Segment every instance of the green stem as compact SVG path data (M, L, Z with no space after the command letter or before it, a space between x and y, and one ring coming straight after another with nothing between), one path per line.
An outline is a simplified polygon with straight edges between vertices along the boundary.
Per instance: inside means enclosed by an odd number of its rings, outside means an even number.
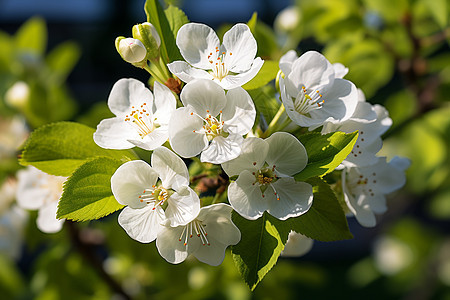
M281 116L285 111L285 108L283 104L282 103L279 109L268 126L267 130L263 133L264 137L265 137L271 134L274 130L274 128L277 124Z
M223 194L221 193L216 193L211 203L211 205L216 203L221 195Z
M149 66L149 65L146 64L143 68L144 69L149 73L151 73L149 74L155 78L155 79L163 84L166 82L161 78L161 74L158 74L152 70L151 69Z

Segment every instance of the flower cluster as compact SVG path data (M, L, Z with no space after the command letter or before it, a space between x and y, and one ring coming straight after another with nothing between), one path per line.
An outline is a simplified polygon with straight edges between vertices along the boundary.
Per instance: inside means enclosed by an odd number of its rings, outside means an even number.
M101 147L111 149L128 149L135 146L152 151L151 164L140 160L130 161L120 166L111 178L111 189L118 202L126 206L119 215L119 223L132 238L143 243L155 241L159 252L170 263L181 263L191 254L201 261L213 265L221 264L227 246L239 244L241 232L231 219L232 210L248 220L257 220L266 212L281 221L298 217L308 212L313 203L313 188L311 184L294 179L308 165L308 152L296 136L287 132L276 132L263 138L254 130L257 114L253 99L241 86L253 79L265 62L257 56L257 42L246 24L237 24L224 34L222 45L213 30L204 24L188 23L179 28L176 43L184 60L171 62L166 66L174 76L185 83L178 96L168 80L162 83L155 81L152 92L136 79L121 79L113 87L108 100L108 107L117 117L101 121L94 135L94 141ZM338 131L349 133L359 130L359 137L350 155L341 164L343 196L349 210L363 226L375 226L374 214L386 211L384 195L401 187L404 182L404 171L407 165L402 158L389 162L374 155L381 149L381 136L392 123L383 107L370 105L353 83L343 78L349 70L340 64L332 64L319 52L309 51L298 57L295 51L289 51L280 59L279 94L286 113L285 122L313 130L321 127L322 134ZM206 205L192 188L188 169L181 157L187 159L198 155L201 162L219 165L227 176L232 179L227 190L228 202ZM141 40L136 32L144 25L136 25L132 32L136 39L118 39L117 48L126 61L133 63L147 59ZM312 240L292 231L283 256L303 255L312 247ZM161 39L153 29L150 34L159 48ZM153 25L146 23L145 28L152 29Z

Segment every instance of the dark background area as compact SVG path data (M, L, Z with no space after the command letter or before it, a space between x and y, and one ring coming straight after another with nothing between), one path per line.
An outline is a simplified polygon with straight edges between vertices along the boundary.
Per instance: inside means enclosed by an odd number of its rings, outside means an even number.
M90 107L93 103L106 100L112 85L120 78L132 77L145 82L148 78L148 74L124 62L117 53L114 46L114 41L117 36L131 36L131 29L133 25L146 21L144 10L145 0L133 0L129 1L119 0L0 0L0 30L13 34L28 19L33 16L41 16L46 20L48 28L48 50L66 40L72 40L80 45L82 53L81 59L69 77L67 82L75 99L79 102L82 112ZM229 1L207 0L188 0L186 1L174 1L187 15L190 21L204 23L214 28L225 23L247 22L251 17L256 10L260 19L271 25L277 13L293 1L287 0L233 0Z

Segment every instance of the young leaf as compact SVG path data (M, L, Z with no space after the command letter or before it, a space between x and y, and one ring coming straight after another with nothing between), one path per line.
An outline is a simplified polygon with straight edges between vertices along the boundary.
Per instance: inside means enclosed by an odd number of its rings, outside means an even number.
M270 86L265 86L260 88L251 90L248 91L255 104L256 109L258 114L262 114L266 122L269 123L273 118L277 112L280 106L278 102L275 97L275 93L274 89Z
M76 221L84 221L98 219L114 212L124 207L116 201L111 190L111 177L117 169L122 163L120 160L104 157L100 157L87 162L80 166L69 178L64 185L64 190L58 205L57 218L64 218Z
M351 133L335 132L324 135L314 132L298 136L299 139L305 147L308 154L308 164L301 172L293 177L298 181L303 181L309 178L317 176L322 176L334 170L349 154L353 148L358 136L358 132Z
M138 158L129 150L109 150L101 148L95 144L92 137L95 130L82 124L70 122L59 122L43 126L33 132L26 143L19 162L24 166L31 165L51 175L64 176L68 176L72 174L74 170L89 160L96 157L108 157L123 161L131 160Z
M68 41L60 44L56 47L48 54L46 59L47 65L52 72L51 76L52 80L54 78L58 80L57 83L59 84L65 81L68 75L79 60L81 53L80 47L74 42Z
M183 11L177 7L172 5L169 5L167 9L165 9L165 14L168 21L174 37L176 38L179 29L185 24L189 23L189 20Z
M18 51L33 53L39 56L43 55L45 51L47 43L47 30L45 22L42 18L36 17L30 19L20 27L15 36L15 40L16 46Z
M295 218L290 218L285 221L286 225L294 231L316 240L323 241L334 241L354 238L349 230L346 217L334 193L329 186L329 185L319 178L315 177L306 181L313 186L314 199L312 207L304 214Z
M242 86L243 89L249 90L256 89L262 87L274 79L275 79L279 69L278 64L278 62L274 61L269 61L265 60L263 65L261 69L255 77L247 83Z
M165 13L158 0L147 0L144 7L147 17L147 21L153 24L158 32L161 40L161 47L160 45L161 56L164 62L166 63L182 59L181 55L175 41L176 37L172 31Z
M255 289L257 285L276 263L281 252L284 248L289 232L284 226L275 226L274 223L278 221L273 217L266 213L259 219L252 221L246 219L242 217L234 211L232 213L232 221L241 230L241 241L236 245L231 248L234 260L239 272L251 290Z

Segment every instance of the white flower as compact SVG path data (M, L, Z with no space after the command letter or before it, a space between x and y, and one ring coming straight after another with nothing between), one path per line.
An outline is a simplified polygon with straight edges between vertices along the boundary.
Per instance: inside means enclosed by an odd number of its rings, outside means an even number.
M113 175L111 179L111 187L116 200L126 206L119 215L119 223L132 238L143 243L148 243L154 240L159 232L163 228L163 224L167 223L171 226L185 225L191 221L197 216L200 209L200 201L197 194L189 187L189 174L186 166L182 160L171 151L164 147L159 147L153 151L150 167L146 162L137 160L128 162L120 166ZM158 183L158 176L161 182Z
M307 237L301 234L291 231L289 234L287 242L286 242L284 250L281 252L281 256L286 257L299 257L304 255L309 252L312 248L314 241L314 240Z
M308 51L292 62L296 52L289 52L280 59L280 67L285 75L284 79L280 77L280 94L287 113L290 119L299 126L306 127L312 130L322 125L328 121L343 121L351 117L357 105L357 90L353 83L347 80L336 77L334 68L323 55L314 51Z
M7 178L2 184L0 188L0 254L5 254L11 258L16 259L20 256L24 229L28 219L28 215L26 211L14 204L13 204L17 188L17 181L12 178Z
M29 101L30 93L30 88L28 84L26 82L22 81L18 81L15 83L6 91L5 96L5 102L11 106L17 108L24 108L28 101Z
M387 209L385 195L391 193L400 188L404 185L406 180L404 172L409 166L410 162L405 158L394 157L388 164L385 157L379 157L374 165L362 166L346 166L342 172L342 187L345 201L350 211L361 225L365 227L374 227L376 224L375 214L383 214Z
M9 208L0 212L0 254L6 253L10 257L16 259L20 256L24 230L28 219L28 214L21 208L16 205L14 205Z
M382 147L382 142L381 135L385 133L392 124L391 118L389 118L388 112L382 105L371 105L370 103L366 102L362 92L359 90L361 96L355 111L351 118L343 122L327 122L323 127L322 132L323 134L337 131L341 131L346 133L350 133L358 130L358 138L351 152L343 162L344 165L354 165L361 166L374 164L377 160L376 154Z
M259 218L266 211L273 216L281 220L301 215L308 211L312 204L313 196L311 184L303 182L297 182L292 176L303 170L307 163L307 155L304 147L293 135L283 132L277 132L265 140L257 138L246 138L243 143L241 155L237 158L221 165L228 176L239 175L238 179L230 184L228 191L229 202L234 209L245 218L252 220Z
M230 90L226 94L220 86L210 80L196 80L189 83L184 87L180 97L185 107L179 108L174 112L169 124L169 139L173 150L182 157L192 157L201 153L201 161L219 164L235 158L240 154L240 146L244 135L250 131L254 123L256 112L252 99L246 91L240 87Z
M178 31L176 41L182 55L186 62L180 61L176 61L168 64L169 70L184 82L188 82L200 78L213 80L225 89L232 89L241 86L251 80L260 70L264 62L261 58L255 58L257 51L257 44L248 26L244 24L237 24L224 34L222 44L214 31L206 25L197 23L189 23L182 26Z
M56 215L58 203L63 191L63 184L67 178L65 177L50 175L41 171L34 167L30 166L25 169L19 170L17 174L18 182L18 186L16 194L16 198L18 205L24 209L34 210L38 210L37 226L42 232L49 233L55 233L60 231L63 225L64 221L56 218Z
M283 33L287 33L292 31L298 27L300 21L302 16L301 16L299 8L295 6L289 6L282 10L278 13L275 19L274 24L275 29Z
M182 226L174 227L165 226L158 236L156 241L156 245L161 256L169 262L175 264L181 263L192 253L198 260L211 265L216 266L221 264L225 256L225 249L230 245L235 245L240 241L241 235L239 229L231 222L231 213L232 209L229 205L223 204L216 204L201 208L199 215L192 221L186 225Z
M121 79L116 82L111 91L108 101L108 105L110 109L117 117L101 120L94 135L94 141L101 147L109 149L128 149L136 146L148 150L152 150L162 145L168 139L168 122L172 113L176 108L176 101L171 91L165 86L155 81L154 90L154 95L140 81L133 79Z
M0 157L1 161L12 158L16 159L17 152L19 147L21 146L28 136L29 132L24 119L18 117L14 117L10 119L5 119L0 116Z

